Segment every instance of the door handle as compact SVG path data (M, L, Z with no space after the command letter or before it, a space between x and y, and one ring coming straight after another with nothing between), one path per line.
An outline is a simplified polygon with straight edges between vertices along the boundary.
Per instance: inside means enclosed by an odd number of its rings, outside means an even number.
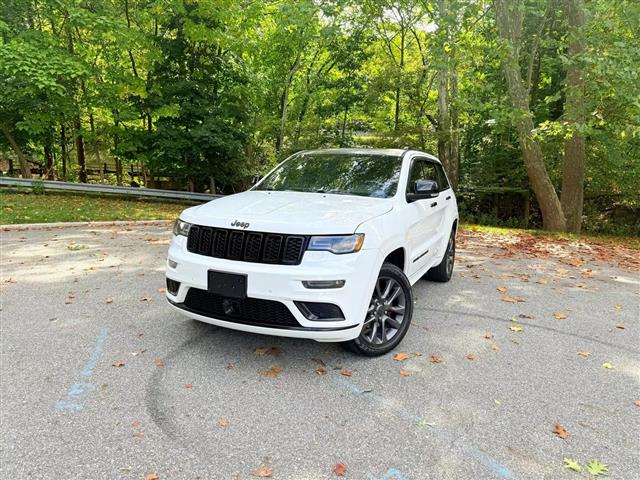
M433 207L437 206L437 202L434 202L429 206Z
M446 199L446 200L450 200L451 198L451 196L447 196Z

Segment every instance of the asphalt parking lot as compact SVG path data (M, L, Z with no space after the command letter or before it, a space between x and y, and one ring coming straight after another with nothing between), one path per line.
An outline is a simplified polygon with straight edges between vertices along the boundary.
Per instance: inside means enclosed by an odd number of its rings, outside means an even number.
M587 464L595 460L607 465L609 478L640 479L640 387L640 275L590 247L537 250L466 233L461 240L454 278L448 285L420 281L415 287L416 308L411 328L397 352L406 353L406 360L395 360L393 354L373 359L357 357L332 344L256 335L222 329L186 319L170 309L161 292L170 225L162 223L142 226L87 227L1 232L1 435L0 478L11 479L249 479L270 472L274 479L339 479L334 469L342 463L345 478L374 480L465 479L589 479ZM566 468L563 459L573 459L581 468L580 473ZM563 438L552 431L557 422L569 433Z

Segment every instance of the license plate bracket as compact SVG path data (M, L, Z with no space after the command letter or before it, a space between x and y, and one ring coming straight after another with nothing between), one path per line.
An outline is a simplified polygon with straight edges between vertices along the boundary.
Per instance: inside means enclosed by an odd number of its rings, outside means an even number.
M243 299L247 297L247 274L241 274L209 270L208 273L208 292L211 293L227 297Z

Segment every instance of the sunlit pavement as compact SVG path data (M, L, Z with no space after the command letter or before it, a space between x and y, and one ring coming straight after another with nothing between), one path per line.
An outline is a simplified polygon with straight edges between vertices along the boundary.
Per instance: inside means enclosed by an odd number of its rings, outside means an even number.
M359 358L334 345L229 331L191 321L170 310L161 292L170 225L72 228L1 233L1 438L0 477L8 479L142 479L155 473L159 479L243 479L270 472L275 479L336 479L335 465L346 465L345 478L374 479L587 478L587 464L594 459L608 465L610 478L640 479L640 395L639 274L580 252L566 256L566 250L524 256L503 245L467 235L460 247L454 278L448 285L421 281L415 286L416 306L412 327L398 351L407 353L407 360L395 361L392 354L376 359ZM570 433L564 440L551 431L558 422ZM581 474L565 468L564 457L582 466Z

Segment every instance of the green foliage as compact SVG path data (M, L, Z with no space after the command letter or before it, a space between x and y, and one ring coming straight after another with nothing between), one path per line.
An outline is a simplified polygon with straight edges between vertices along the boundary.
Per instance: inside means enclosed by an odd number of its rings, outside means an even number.
M530 225L541 221L534 199L527 194L529 183L513 121L521 113L511 109L501 65L506 47L498 40L492 1L449 2L445 12L437 0L384 2L377 0L285 0L281 1L191 0L101 2L5 0L0 7L0 150L15 158L9 135L29 159L44 166L47 154L55 158L56 174L61 177L64 156L68 179L78 178L77 139L82 140L89 163L125 170L131 164L142 165L150 177L170 178L174 185L208 189L213 179L220 192L230 193L246 187L254 175L263 174L290 153L301 149L344 146L412 147L438 153L439 143L459 137L459 186L462 210L467 218L500 224L526 226L522 208L502 208L509 203L522 207L528 197L531 201ZM577 131L586 137L585 228L590 232L638 233L640 175L640 45L637 41L640 5L636 0L586 1L585 52L579 58L569 58L567 17L563 2L524 0L520 71L529 88L530 111L553 184L560 189L564 138ZM568 120L564 112L567 68L576 63L584 71L584 100L588 115L583 125ZM438 72L445 67L456 83L447 102L455 124L450 131L438 129Z
M605 476L608 471L608 466L605 464L597 460L593 460L587 464L587 469L590 474L594 476Z
M576 472L581 472L582 468L578 463L571 459L565 457L563 460L565 467Z
M44 182L40 180L37 180L33 182L32 187L32 193L36 195L44 195L45 193L45 189Z

